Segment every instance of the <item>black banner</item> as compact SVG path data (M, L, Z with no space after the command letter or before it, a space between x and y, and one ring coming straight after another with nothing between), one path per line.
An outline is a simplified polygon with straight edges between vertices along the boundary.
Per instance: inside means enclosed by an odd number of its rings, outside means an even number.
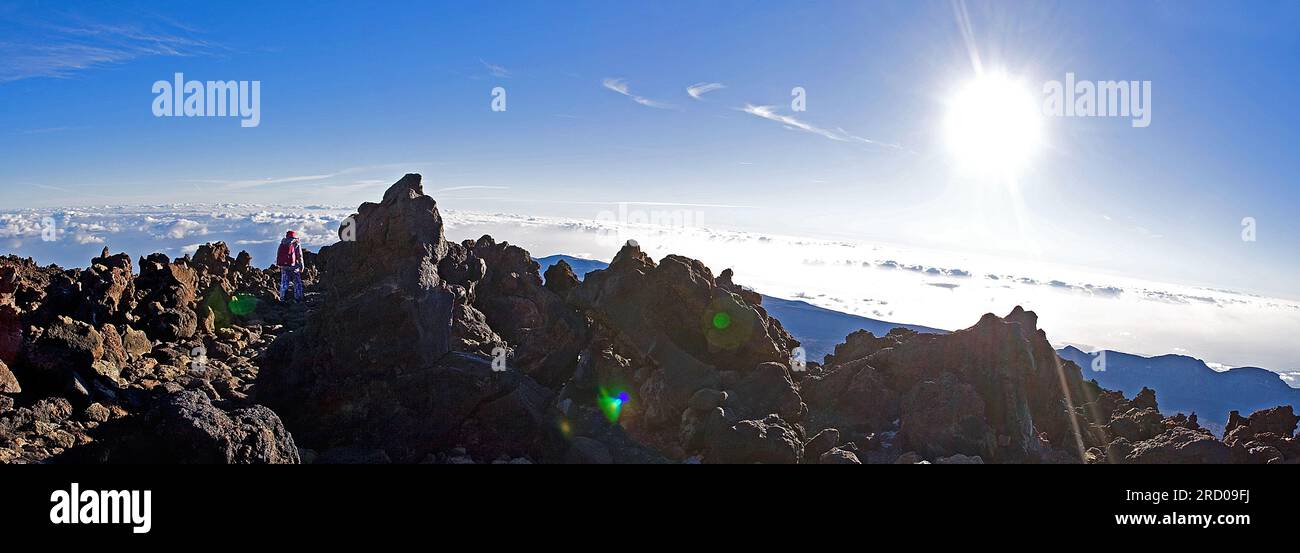
M505 523L511 531L489 537L494 542L537 538L560 527L644 524L665 518L682 519L680 524L655 523L657 539L679 531L685 536L700 524L721 527L758 523L772 516L808 531L808 524L829 524L839 532L869 523L870 528L934 528L937 540L950 538L949 531L1019 532L1030 528L1057 531L1075 528L1089 535L1159 536L1180 541L1278 532L1290 528L1298 485L1289 470L1260 466L897 466L842 467L676 466L318 466L287 467L145 466L41 466L5 468L5 498L0 504L0 519L24 536L42 534L61 539L110 539L118 543L268 530L305 540L370 534L422 536L433 530L452 532L483 524Z

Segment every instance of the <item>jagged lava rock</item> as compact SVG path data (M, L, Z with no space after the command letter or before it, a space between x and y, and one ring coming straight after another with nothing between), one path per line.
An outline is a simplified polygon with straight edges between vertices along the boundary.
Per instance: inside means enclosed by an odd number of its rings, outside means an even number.
M465 289L456 294L439 273L440 261L454 249L444 239L442 220L433 199L423 194L420 175L406 175L386 191L381 204L363 203L356 214L356 239L323 248L319 254L320 282L328 300L308 318L305 328L282 337L267 354L258 397L278 411L303 445L319 451L341 446L381 448L396 462L417 462L435 450L467 442L481 454L534 455L540 446L539 419L552 393L518 370L494 371L490 358L451 350L454 308L469 297Z
M760 305L761 297L732 283L730 271L716 280L708 268L696 260L670 254L656 264L632 241L622 248L606 269L589 272L579 286L569 289L567 300L594 321L595 333L613 349L613 357L627 361L608 371L578 371L581 375L595 378L572 400L589 404L601 394L627 394L618 422L636 440L651 445L666 456L680 459L699 452L706 462L800 462L804 437L797 425L806 411L787 364L797 343ZM721 407L693 408L692 401L702 390L726 399Z

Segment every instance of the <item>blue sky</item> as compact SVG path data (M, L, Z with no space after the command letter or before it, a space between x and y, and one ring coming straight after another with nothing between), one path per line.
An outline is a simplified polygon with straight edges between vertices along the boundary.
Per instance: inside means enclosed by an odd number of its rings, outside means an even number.
M76 205L238 202L349 205L374 199L403 172L419 171L442 205L460 209L593 218L616 202L697 203L707 225L799 235L861 239L1057 262L1121 274L1300 298L1300 226L1294 214L1300 198L1296 89L1300 84L1300 4L1259 2L1233 7L1197 2L965 3L970 42L951 2L524 2L422 2L369 8L350 2L321 2L305 8L284 4L0 3L0 209ZM954 172L940 132L952 92L974 76L972 48L986 68L1001 68L1034 89L1071 71L1081 79L1152 81L1152 123L1140 129L1119 118L1054 118L1045 122L1045 145L1011 187ZM261 125L245 129L231 118L155 118L151 85L178 72L193 80L261 80ZM790 111L790 90L798 85L807 91L807 112ZM507 89L507 111L491 111L491 89ZM1241 220L1257 220L1258 241L1241 240ZM696 82L725 85L694 98L686 90Z

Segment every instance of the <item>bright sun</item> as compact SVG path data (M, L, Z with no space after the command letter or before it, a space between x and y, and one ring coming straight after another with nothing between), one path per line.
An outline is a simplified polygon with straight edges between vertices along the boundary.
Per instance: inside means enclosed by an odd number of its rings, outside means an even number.
M947 145L959 169L979 176L1014 178L1024 170L1042 143L1041 115L1038 102L1026 87L1002 74L985 74L962 86L949 100L945 129Z

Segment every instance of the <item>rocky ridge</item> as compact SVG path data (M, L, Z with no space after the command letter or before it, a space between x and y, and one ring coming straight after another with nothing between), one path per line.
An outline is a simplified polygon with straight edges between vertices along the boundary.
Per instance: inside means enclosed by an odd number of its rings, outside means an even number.
M308 305L282 305L274 299L278 270L253 268L245 252L232 259L225 244L204 245L192 256L174 260L155 253L138 261L106 251L85 270L37 266L29 260L0 257L0 462L387 463L787 463L832 464L929 463L1300 463L1295 414L1286 406L1232 418L1222 440L1198 425L1195 415L1163 417L1150 389L1129 398L1084 379L1079 367L1055 354L1034 314L1017 307L1004 317L988 314L968 329L938 336L897 329L883 336L854 332L821 362L797 363L799 343L763 308L761 296L693 259L672 255L656 261L629 242L608 266L579 280L564 261L542 274L528 251L490 237L448 242L436 204L413 173L356 210L355 235L308 256Z

